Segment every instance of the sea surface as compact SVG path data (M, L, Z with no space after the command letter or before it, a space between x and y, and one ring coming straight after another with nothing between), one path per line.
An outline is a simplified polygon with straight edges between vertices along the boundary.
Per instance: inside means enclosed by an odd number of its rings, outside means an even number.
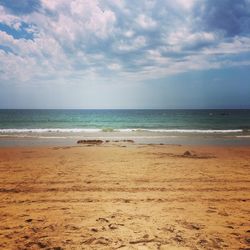
M219 141L232 143L239 142L248 144L250 140L250 110L154 110L79 110L22 110L0 110L0 145L10 141L10 138L28 138L43 139L43 141L51 139L61 139L61 142L69 140L73 141L90 137L107 139L114 138L128 138L133 139L139 142L154 143L181 143L185 140L193 145L192 141L198 141L205 138L208 141Z

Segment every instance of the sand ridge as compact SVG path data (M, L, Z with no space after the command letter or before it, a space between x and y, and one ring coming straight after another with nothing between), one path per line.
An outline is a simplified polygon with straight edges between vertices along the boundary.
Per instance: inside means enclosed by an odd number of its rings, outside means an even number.
M199 147L175 145L134 145L124 143L120 144L67 147L38 147L0 148L0 249L7 249L180 249L250 249L250 179L249 175L250 165L250 147L213 147L203 146ZM187 150L191 154L184 154Z

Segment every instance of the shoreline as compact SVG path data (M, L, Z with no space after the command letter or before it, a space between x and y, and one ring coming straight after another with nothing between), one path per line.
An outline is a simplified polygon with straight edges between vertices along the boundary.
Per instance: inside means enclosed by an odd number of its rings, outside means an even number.
M221 146L232 145L230 146L250 145L250 135L230 135L212 134L204 135L196 134L178 135L174 134L170 135L148 134L116 133L104 132L106 133L88 133L74 134L70 133L64 134L36 134L38 135L30 134L6 135L0 135L0 147L29 146L54 146L58 145L65 146L72 146L76 145L78 140L101 140L104 142L107 140L112 141L133 140L135 144L142 144L146 145L153 144L161 144L168 145L177 144L194 146L197 145L208 145Z

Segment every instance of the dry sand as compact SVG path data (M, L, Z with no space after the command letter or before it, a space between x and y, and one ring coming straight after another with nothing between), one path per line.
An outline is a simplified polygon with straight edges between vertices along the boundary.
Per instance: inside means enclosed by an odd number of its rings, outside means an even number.
M56 147L46 147L0 148L0 249L119 249L250 249L250 147L205 147L150 145L107 145L98 146ZM182 156L187 149L192 155Z

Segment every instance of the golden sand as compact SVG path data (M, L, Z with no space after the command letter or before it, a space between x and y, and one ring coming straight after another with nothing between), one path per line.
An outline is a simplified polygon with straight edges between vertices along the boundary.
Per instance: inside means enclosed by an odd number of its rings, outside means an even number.
M67 147L46 147L0 148L0 249L171 249L250 249L250 147L208 147L149 145L141 146L128 144ZM192 154L184 155L187 150Z

